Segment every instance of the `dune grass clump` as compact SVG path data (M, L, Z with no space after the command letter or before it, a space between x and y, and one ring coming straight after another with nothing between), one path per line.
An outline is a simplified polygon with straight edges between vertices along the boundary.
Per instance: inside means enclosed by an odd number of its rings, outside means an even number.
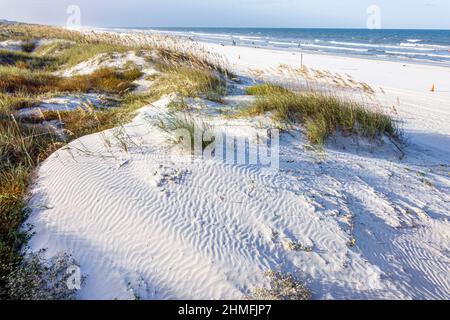
M158 55L160 58L160 63L168 67L184 67L188 66L192 68L199 69L206 69L217 72L227 78L232 78L236 76L226 67L224 62L219 56L215 56L208 53L198 54L200 53L191 52L180 47L168 48L159 47L156 48Z
M68 68L101 54L123 53L129 50L124 46L116 45L105 43L75 43L64 41L55 41L43 45L35 50L22 51L0 50L0 65L6 65L35 70L55 71L64 68Z
M84 106L86 107L70 111L46 111L42 112L42 119L45 119L46 121L55 120L61 121L64 125L64 131L69 136L69 140L75 139L82 136L112 128L117 125L120 121L119 113L112 110L105 110L99 109L89 106Z
M285 94L289 93L289 90L281 86L275 84L267 83L261 83L263 84L259 84L246 88L246 94L249 95L259 96L263 95L276 94Z
M142 76L142 72L138 68L133 68L125 70L120 70L113 68L102 68L88 75L82 75L69 78L64 78L60 81L59 86L60 91L76 91L87 92L90 90L106 93L123 93L131 90L134 86L132 82L138 79Z
M88 75L82 75L66 78L55 75L45 71L23 69L15 67L10 67L0 66L0 92L7 93L16 93L21 92L29 94L39 94L61 92L87 92L92 91L96 92L117 93L123 93L133 88L132 82L138 79L142 74L138 69L132 69L123 71L112 68L106 68L100 69Z
M312 295L310 291L302 281L291 274L284 274L280 272L269 271L265 274L269 281L269 287L254 288L253 292L245 299L252 300L272 300L281 301L294 300L298 301L303 300L310 300Z
M38 99L31 95L21 94L10 94L0 93L0 120L2 116L8 116L15 111L19 109L28 108L35 106L39 103Z
M58 138L52 134L43 130L33 129L11 118L8 119L8 114L0 108L0 263L0 288L5 288L5 276L11 273L14 269L21 261L20 250L28 238L27 232L19 228L27 217L28 211L26 205L27 190L30 182L30 178L35 167L53 151L58 147ZM1 293L0 298L4 298L5 293Z
M21 48L23 52L30 53L34 51L37 46L36 42L31 40L30 41L26 41L21 44Z
M170 111L177 112L188 111L192 108L190 106L182 96L180 99L175 99L170 102L167 107Z
M20 68L31 69L45 69L53 63L54 59L47 57L38 56L34 54L24 52L16 51L4 50L0 50L0 65L4 65L15 66Z
M156 48L159 59L156 64L158 65L162 74L156 78L152 86L156 90L162 94L175 93L183 97L188 97L195 98L200 97L212 101L222 103L223 97L227 92L227 80L234 76L227 68L221 59L204 53L200 54L177 48L168 49L164 48Z
M82 33L58 27L40 25L24 24L12 24L11 25L5 24L0 24L0 39L15 39L25 41L33 41L36 39L63 39L77 41L82 41L85 37Z
M16 109L32 106L38 102L33 95L24 95L14 92L10 94L0 93L0 286L3 290L0 294L0 299L17 299L17 294L21 290L19 285L24 285L24 291L31 283L16 282L12 276L18 272L26 272L22 260L21 249L28 239L29 235L26 229L20 228L27 217L28 213L27 202L28 190L34 169L50 154L63 145L64 141L52 131L46 130L42 127L16 120L12 115ZM115 126L128 111L123 110L111 111L80 111L75 112L57 113L45 115L46 120L58 119L64 122L66 128L71 132L70 139ZM140 103L144 103L144 97L132 98L127 96L126 108L137 108Z
M307 136L311 143L320 145L325 143L327 138L338 130L350 134L357 134L369 138L375 138L384 135L394 138L399 138L400 134L399 130L391 117L379 111L373 111L355 102L318 92L307 92L297 93L289 91L284 91L277 86L267 86L263 87L250 88L250 91L258 92L258 96L253 104L242 112L243 115L252 116L271 112L274 120L291 123L296 122L302 122L305 126Z
M154 90L162 94L176 93L184 97L202 97L215 99L217 100L226 93L226 82L219 76L209 69L198 69L187 67L178 67L174 68L166 68L161 76L157 78L153 84Z
M61 43L52 45L51 52L57 60L56 67L69 67L74 66L80 63L88 60L92 58L101 54L123 53L130 50L130 49L123 45L107 43L79 43L75 44Z
M210 133L212 127L203 121L194 119L192 116L184 114L182 115L177 115L173 113L169 113L163 117L159 118L157 125L161 130L167 133L175 144L179 144L190 153L194 155L197 135L200 140L201 138L201 147L203 152L215 139L204 139L206 133Z
M56 27L36 25L18 24L13 25L0 25L0 39L12 39L24 41L22 45L22 49L23 53L33 53L33 57L45 56L51 58L51 62L46 66L49 70L54 71L64 67L70 67L87 60L99 54L116 52L117 54L131 49L127 45L114 41L107 41L112 39L104 39L104 41L96 40L95 37L78 32ZM37 47L37 43L34 39L47 39L53 41Z
M43 111L39 117L38 122L56 120L64 123L64 128L69 140L75 139L82 136L110 129L124 124L132 120L135 111L151 103L160 97L151 93L145 94L127 93L123 98L121 102L115 107L111 108L98 108L94 106L86 105L76 110L66 111ZM33 123L33 119L23 119Z

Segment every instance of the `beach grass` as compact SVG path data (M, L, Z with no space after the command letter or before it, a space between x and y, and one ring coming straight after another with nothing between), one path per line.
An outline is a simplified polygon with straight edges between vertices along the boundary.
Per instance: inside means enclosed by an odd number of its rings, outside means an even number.
M17 94L10 94L0 93L0 110L3 112L0 112L0 118L3 116L8 116L15 111L20 109L27 108L31 108L39 103L39 99L32 95L28 94L21 93Z
M41 25L23 24L0 24L0 41L12 39L26 41L34 41L38 39L63 39L71 41L77 41L81 42L86 39L86 36L79 32L66 29L59 27Z
M57 42L55 43L51 43L46 47L40 48L40 52L44 52L54 58L55 62L53 66L54 69L63 67L66 68L74 66L80 63L102 54L106 55L113 53L123 53L128 51L131 49L123 45L108 43L76 43L76 44L64 42Z
M37 46L36 42L32 41L26 41L21 44L21 48L23 52L30 53L34 51Z
M347 134L354 134L373 139L384 135L394 138L399 138L401 134L394 120L389 116L379 111L370 109L356 102L339 97L335 95L312 91L304 92L296 92L288 91L275 85L266 84L249 88L246 92L252 92L257 97L254 103L240 112L242 116L252 116L270 113L275 121L287 123L301 123L305 125L306 135L311 143L320 145L324 144L329 136L339 130Z
M197 134L201 139L201 145L202 151L213 142L213 140L203 139L204 135L212 129L210 125L204 121L196 119L192 116L188 114L180 114L170 113L160 118L159 117L157 125L160 129L168 134L173 143L180 145L191 154L194 154Z
M132 82L138 79L142 74L138 69L134 68L127 70L120 70L112 68L102 68L88 75L73 76L68 78L55 75L46 71L25 69L16 67L6 66L0 66L0 92L11 94L19 93L34 94L38 94L62 92L95 92L122 93L131 89L133 86Z
M194 98L199 97L208 98L216 101L220 101L222 96L226 93L226 81L213 71L214 70L204 68L182 67L165 67L162 71L161 76L157 78L153 84L153 88L161 94L175 93L181 96Z
M26 204L28 186L29 186L34 168L58 147L58 138L48 131L31 128L11 118L8 119L8 113L0 108L0 262L0 287L5 289L5 276L11 273L21 260L20 250L28 238L28 232L20 228L27 216L28 212ZM0 298L7 298L8 292L0 292Z
M260 84L254 85L247 88L246 89L246 94L249 95L258 96L274 94L288 94L289 90L279 85L274 84L270 83L262 83Z
M44 69L53 64L54 63L54 59L50 57L46 57L37 55L36 54L18 51L0 50L0 64L3 65L15 66L19 68L26 69Z

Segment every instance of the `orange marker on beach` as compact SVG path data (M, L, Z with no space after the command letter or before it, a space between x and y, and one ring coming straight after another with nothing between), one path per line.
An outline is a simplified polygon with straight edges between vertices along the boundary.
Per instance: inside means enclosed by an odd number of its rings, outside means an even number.
M433 84L431 90L431 92L435 92L435 84Z

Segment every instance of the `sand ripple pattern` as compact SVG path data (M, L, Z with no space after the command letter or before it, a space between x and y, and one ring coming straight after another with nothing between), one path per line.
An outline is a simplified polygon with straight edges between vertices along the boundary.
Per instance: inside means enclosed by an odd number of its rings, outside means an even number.
M438 173L430 178L437 182L434 190L420 182L414 170L405 170L404 164L393 164L388 160L355 155L349 156L330 149L325 159L315 152L303 150L295 138L283 135L281 147L281 169L271 174L254 165L235 165L213 160L184 163L160 157L168 148L162 133L142 120L156 112L149 106L130 124L124 127L128 138L135 140L127 153L113 142L114 130L81 138L55 153L41 166L30 203L33 213L28 222L34 224L36 233L30 244L32 251L47 247L49 256L63 250L72 252L81 265L82 272L88 275L86 286L80 291L80 299L131 299L136 295L144 299L239 299L253 287L264 283L262 273L269 268L296 272L308 281L316 299L377 298L404 298L429 299L450 298L449 261L449 179ZM294 242L312 250L291 251L288 246Z

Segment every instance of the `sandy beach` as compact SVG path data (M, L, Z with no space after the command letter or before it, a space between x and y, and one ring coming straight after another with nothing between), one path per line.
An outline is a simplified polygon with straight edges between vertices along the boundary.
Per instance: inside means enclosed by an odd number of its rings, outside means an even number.
M131 122L121 127L79 138L50 156L39 168L30 203L33 212L27 222L36 226L29 246L33 252L46 247L49 257L61 251L73 253L87 279L78 297L82 299L187 299L241 299L255 287L267 284L264 274L268 269L287 271L301 275L311 289L314 299L448 299L450 290L449 263L450 167L450 69L444 67L323 55L304 54L304 65L310 70L327 70L328 77L311 81L325 85L338 74L352 84L365 83L373 88L372 100L384 106L404 128L406 139L403 158L388 140L375 145L364 140L342 137L333 138L322 151L312 150L301 129L296 127L280 136L279 170L272 172L259 165L225 163L219 160L197 160L184 162L177 158L158 157L168 153L167 135L156 126L158 119L166 114L173 98L169 95L141 109ZM256 134L267 134L272 122L267 116L244 119L229 119L222 117L223 111L248 98L243 95L246 82L261 79L289 85L298 80L292 70L300 67L300 55L289 52L208 44L208 50L223 55L243 83L237 84L221 103L200 99L187 100L197 115L219 130L253 141ZM362 93L351 88L342 88L344 94L357 95ZM117 142L120 136L130 142L126 150ZM142 63L141 67L152 72L152 67ZM435 92L429 91L435 83ZM76 66L72 70L84 71Z
M450 149L450 97L450 68L441 66L435 66L410 62L398 62L308 53L303 53L303 59L304 67L325 70L342 75L349 75L352 79L369 84L376 91L376 97L382 106L388 107L395 106L399 118L411 143L420 145L425 150L447 153L447 160ZM287 84L293 81L300 81L292 74L282 72L279 65L287 65L294 69L299 69L301 65L301 53L295 53L287 51L231 46L224 46L202 43L209 49L226 57L233 67L238 73L254 77L256 71L260 71L263 78L269 81L275 81ZM430 92L434 84L436 92Z

